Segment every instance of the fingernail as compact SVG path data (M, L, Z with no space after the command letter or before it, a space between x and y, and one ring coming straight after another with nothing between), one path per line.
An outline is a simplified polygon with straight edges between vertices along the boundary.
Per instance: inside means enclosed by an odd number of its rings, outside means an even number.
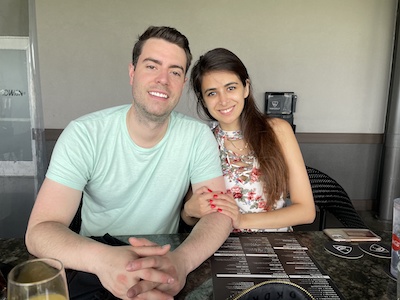
M216 206L213 204L211 204L211 208L214 209Z
M212 198L211 200L210 198L209 203L212 204L213 202Z
M209 189L208 188L208 192L212 193L211 192L213 191Z
M218 198L218 195L214 194L213 197L214 198Z
M128 289L127 295L129 298L133 298L137 295L136 292L129 290Z
M217 209L218 212L222 212L222 209L220 208Z
M169 283L167 284L170 284L174 283L174 279L173 278L169 278L167 282Z

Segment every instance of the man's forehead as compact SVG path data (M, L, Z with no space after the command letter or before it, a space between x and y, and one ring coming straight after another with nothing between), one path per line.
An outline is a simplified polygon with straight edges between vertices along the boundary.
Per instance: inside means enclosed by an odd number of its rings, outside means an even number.
M140 53L139 61L143 61L150 58L161 62L162 63L167 63L170 65L177 65L181 66L185 71L186 67L186 60L187 60L185 52L182 48L175 44L159 38L150 38L144 43L141 54Z

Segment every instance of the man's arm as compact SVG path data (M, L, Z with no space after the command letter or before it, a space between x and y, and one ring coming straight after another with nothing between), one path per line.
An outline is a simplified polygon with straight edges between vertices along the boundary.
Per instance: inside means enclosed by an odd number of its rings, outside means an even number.
M156 288L172 295L176 295L185 285L187 275L195 269L218 249L228 237L232 229L232 219L221 213L216 212L207 214L200 219L190 234L180 246L169 254L165 256L170 262L159 263L160 269L173 274L177 274L177 280L172 284L167 285L163 284ZM226 191L224 180L222 176L192 186L193 190L200 190L206 187L206 189L215 192L210 195L218 195L222 192ZM155 258L143 258L138 260L133 264L128 265L128 269L132 271L144 268L148 262ZM143 292L142 289L146 285L141 282L132 287L129 292L132 295L138 295ZM169 265L169 269L164 267Z
M187 260L183 263L187 266L187 274L191 272L214 253L223 243L229 235L232 229L232 220L224 215L217 212L213 213L210 213L201 218L185 241L175 250L183 260ZM221 176L214 179L192 185L193 191L198 191L206 187L211 200L216 199L221 192L226 193L226 188L224 180L222 176Z
M26 245L29 252L38 257L53 257L63 261L64 267L96 274L105 288L119 298L128 299L126 295L128 289L142 279L163 283L167 283L172 277L156 269L140 270L134 272L128 272L125 267L129 261L133 261L140 256L163 255L169 251L169 246L161 247L148 247L136 248L130 246L116 247L109 246L79 235L71 231L68 227L75 214L81 200L81 192L67 187L49 179L45 179L39 193L31 214L26 234ZM170 299L169 296L158 291L151 291L157 295L153 299Z

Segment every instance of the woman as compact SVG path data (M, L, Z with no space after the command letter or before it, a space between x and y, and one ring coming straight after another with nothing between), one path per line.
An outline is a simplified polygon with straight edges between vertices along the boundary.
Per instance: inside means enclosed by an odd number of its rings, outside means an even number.
M231 217L235 231L291 231L291 226L313 222L315 217L315 208L309 180L301 152L291 126L283 119L266 117L256 106L247 69L239 58L229 50L218 48L205 53L195 64L191 73L191 84L198 100L198 113L206 115L209 120L219 122L213 131L219 145L221 162L228 193L224 196L218 195L205 203L204 197L193 197L185 203L182 216L189 225L192 219L187 217L199 217L210 212L218 211ZM285 198L290 194L291 205L286 206Z

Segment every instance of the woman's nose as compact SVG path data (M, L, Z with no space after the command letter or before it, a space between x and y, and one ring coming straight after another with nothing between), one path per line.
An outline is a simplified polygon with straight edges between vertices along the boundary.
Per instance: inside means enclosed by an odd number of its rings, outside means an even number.
M219 99L220 104L224 106L228 103L227 97L225 93L221 93Z

